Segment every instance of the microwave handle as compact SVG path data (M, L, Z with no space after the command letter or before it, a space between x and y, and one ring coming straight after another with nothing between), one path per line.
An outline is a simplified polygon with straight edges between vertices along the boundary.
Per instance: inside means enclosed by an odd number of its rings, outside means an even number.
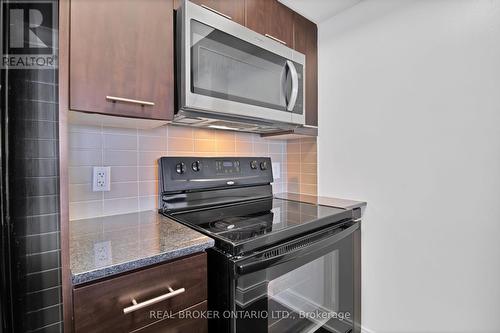
M292 80L292 88L290 100L287 106L287 111L293 111L294 108L296 103L299 91L299 85L298 74L295 66L293 62L289 60L287 60L286 64L289 68L291 74Z
M236 273L240 275L248 274L274 266L279 265L292 260L298 258L329 248L330 249L334 249L338 242L354 233L355 231L359 229L359 223L356 222L347 228L329 237L305 247L300 248L294 251L264 259L259 258L255 258L250 261L236 265Z

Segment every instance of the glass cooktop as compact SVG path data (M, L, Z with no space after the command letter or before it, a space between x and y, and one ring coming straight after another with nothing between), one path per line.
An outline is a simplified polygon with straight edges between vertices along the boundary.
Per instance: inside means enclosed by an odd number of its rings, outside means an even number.
M348 210L281 199L271 198L263 200L229 206L175 214L171 216L180 222L193 227L220 241L230 245L229 249L237 248L236 253L244 248L254 248L288 238L300 235L308 231L336 223L351 217L352 212Z

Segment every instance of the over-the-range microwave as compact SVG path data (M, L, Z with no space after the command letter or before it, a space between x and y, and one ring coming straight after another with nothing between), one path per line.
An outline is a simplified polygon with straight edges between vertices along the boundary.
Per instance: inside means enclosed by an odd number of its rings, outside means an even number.
M235 22L225 15L184 0L177 12L176 54L177 88L178 98L174 124L264 133L292 129L305 124L305 55L294 50L273 39L266 37Z

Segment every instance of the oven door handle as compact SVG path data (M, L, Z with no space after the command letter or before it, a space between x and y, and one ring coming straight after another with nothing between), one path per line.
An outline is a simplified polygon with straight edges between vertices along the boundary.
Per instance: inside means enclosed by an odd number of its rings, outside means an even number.
M272 256L265 258L255 257L245 261L235 266L237 274L242 275L251 273L284 263L300 257L306 256L315 252L324 250L327 248L334 248L338 242L349 236L359 229L359 222L355 222L354 224L343 230L330 236L304 246L300 246L300 244L295 248L288 252L274 256ZM286 249L287 245L293 247L293 244L300 243L300 238L299 240L293 241L288 244L284 244L279 246Z

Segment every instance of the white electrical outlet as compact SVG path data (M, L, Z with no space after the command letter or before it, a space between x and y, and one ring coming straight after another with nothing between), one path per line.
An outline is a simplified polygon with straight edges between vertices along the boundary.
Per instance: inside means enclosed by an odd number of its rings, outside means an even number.
M93 190L94 192L103 191L110 191L110 178L111 168L109 167L93 167Z
M280 179L280 163L278 162L272 162L272 168L274 179Z

